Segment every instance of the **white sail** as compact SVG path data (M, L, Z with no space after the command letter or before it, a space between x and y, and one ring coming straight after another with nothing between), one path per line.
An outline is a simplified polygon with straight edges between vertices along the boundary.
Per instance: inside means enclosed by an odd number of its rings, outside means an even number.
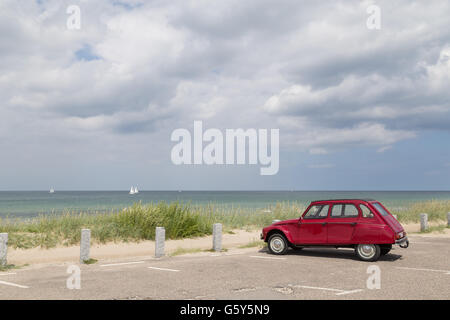
M129 192L130 195L135 194L135 191L133 187L132 186Z
M138 189L136 188L138 187L135 187L134 192L135 194L139 193Z
M50 193L54 193L55 191L53 187L52 187L49 192Z

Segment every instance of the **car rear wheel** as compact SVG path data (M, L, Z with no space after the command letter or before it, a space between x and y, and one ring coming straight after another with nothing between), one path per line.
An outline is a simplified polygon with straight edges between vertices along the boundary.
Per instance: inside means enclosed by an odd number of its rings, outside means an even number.
M275 233L269 237L268 244L268 248L270 252L271 253L277 255L282 255L286 253L288 249L288 242L284 236L278 233Z
M361 260L366 261L376 261L379 259L381 252L380 246L375 244L358 244L355 249L356 254Z
M387 245L385 246L381 246L380 251L382 252L379 254L383 255L386 255L387 254L391 251L392 247L392 245Z

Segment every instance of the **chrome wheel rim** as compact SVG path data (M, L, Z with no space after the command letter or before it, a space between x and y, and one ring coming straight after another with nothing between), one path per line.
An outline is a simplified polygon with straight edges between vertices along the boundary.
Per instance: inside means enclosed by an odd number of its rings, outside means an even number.
M364 245L359 245L357 250L360 255L361 256L367 259L369 259L375 256L376 252L376 249L374 245L370 244L362 244Z
M285 243L283 239L280 237L279 236L272 238L272 239L270 243L271 250L276 253L279 253L283 251L285 247Z

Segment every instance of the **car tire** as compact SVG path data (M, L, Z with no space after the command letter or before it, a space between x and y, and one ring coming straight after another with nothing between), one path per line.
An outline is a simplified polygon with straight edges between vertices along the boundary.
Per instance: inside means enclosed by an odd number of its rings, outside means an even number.
M391 251L392 247L392 245L385 245L387 246L382 246L380 249L380 255L382 255L382 256L387 254Z
M270 253L273 254L278 255L282 255L286 253L289 247L289 244L285 236L279 233L275 233L270 236L268 242L268 248Z
M379 245L373 244L358 244L355 248L355 252L359 259L363 261L373 262L378 260L381 254L381 249Z

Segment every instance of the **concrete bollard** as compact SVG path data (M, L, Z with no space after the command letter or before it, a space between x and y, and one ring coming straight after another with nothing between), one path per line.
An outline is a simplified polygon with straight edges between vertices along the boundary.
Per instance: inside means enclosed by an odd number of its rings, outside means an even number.
M281 220L276 219L272 221L272 224L274 224L281 221Z
M80 262L83 263L86 261L90 260L90 246L91 230L89 229L82 229L81 232L80 254Z
M220 252L222 249L222 224L218 223L217 223L213 225L213 250L217 252Z
M422 232L428 229L428 215L425 213L421 214L420 215L420 229Z
M448 227L450 227L450 212L448 213L447 213Z
M155 257L158 258L162 257L166 254L164 254L165 246L165 228L163 227L156 227L155 240Z
M8 237L8 233L0 233L0 266L4 266L7 265L7 251Z

